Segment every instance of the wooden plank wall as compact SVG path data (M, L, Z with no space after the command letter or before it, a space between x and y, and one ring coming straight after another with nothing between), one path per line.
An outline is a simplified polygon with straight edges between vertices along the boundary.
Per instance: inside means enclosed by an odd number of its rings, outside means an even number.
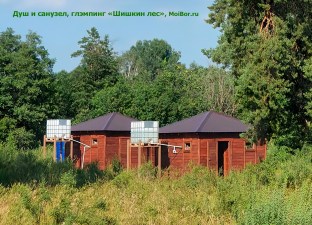
M105 165L106 167L110 165L114 157L118 157L123 167L123 168L127 168L127 141L130 140L130 137L125 135L121 133L115 132L117 133L111 133L107 134L106 138L106 142L105 153L106 154ZM138 164L138 148L136 147L131 147L131 163L130 167L132 168L136 168ZM145 161L146 155L146 149L142 150L142 162L143 164L146 160Z
M147 145L139 147L141 148L141 165L151 161L152 165L157 166L158 161L157 156L158 158L158 146L157 148L150 146ZM138 166L138 159L139 153L138 155L139 148L134 146L132 147L131 148L131 168L137 168Z
M150 156L150 159L149 159L152 163L152 165L157 166L156 161L157 150L154 150L157 148L149 148L150 154L149 152Z
M258 144L256 147L256 163L258 163L262 161L266 158L266 145L264 144L260 145L262 144Z
M242 139L233 139L232 142L232 154L231 165L231 169L239 169L239 170L244 168L245 166L245 141Z
M183 138L182 143L184 144L180 145L183 147L182 150L184 157L183 166L184 164L184 169L187 170L189 165L196 164L194 165L198 165L200 161L200 152L199 143L199 139L195 137L191 137L193 138ZM188 142L191 143L191 150L188 152L183 150L185 143L189 143Z
M127 168L127 140L129 140L129 138L119 138L119 149L118 153L119 159L123 167L123 168Z
M131 160L130 168L137 168L138 166L138 148L136 147L131 147L131 157L130 162Z
M245 150L245 140L238 138L230 138L214 137L210 138L200 137L195 134L181 134L177 136L167 136L159 140L163 143L171 145L182 146L182 149L177 149L178 154L173 154L173 147L168 147L168 154L170 167L177 169L183 172L188 169L188 165L192 163L204 166L214 170L218 170L218 158L217 149L218 141L229 141L229 150L227 153L226 169L243 169L249 163L258 163L266 158L266 145L257 145L253 150ZM105 169L112 161L114 157L118 157L123 167L127 168L127 142L130 138L129 136L117 133L99 134L85 134L75 135L73 138L91 146L91 149L87 149L85 156L85 165L92 162L98 161L100 169ZM81 167L81 159L83 152L83 146L78 144L74 144L74 156L76 159L76 166ZM138 149L133 147L131 149L131 168L136 168L138 164ZM157 157L155 154L155 148L151 148L150 155L153 165L157 165ZM147 148L142 148L142 163L147 162ZM187 141L191 143L191 151L188 152L184 150L184 145ZM97 138L98 144L96 145L92 145L92 139Z
M255 164L256 162L256 150L252 149L246 149L245 152L245 167L248 164Z
M169 147L168 150L168 156L170 160L170 166L175 168L179 170L184 170L185 167L184 162L184 150L182 149L177 149L178 154L174 154L172 151L172 147ZM184 141L180 138L171 138L169 139L161 139L161 143L165 143L169 145L182 146L183 142Z
M207 152L209 153L208 163L208 167L213 169L217 169L217 141L229 141L229 148L226 154L226 159L228 162L223 163L229 168L225 168L225 170L237 169L241 170L249 163L254 164L258 163L266 158L266 145L257 145L252 149L246 149L245 144L245 139L235 138L228 139L230 138L221 139L218 138L214 139L207 139L209 144ZM201 149L201 152L204 152L204 149ZM205 146L201 145L201 148ZM204 142L204 140L201 141Z
M216 139L207 139L208 145L207 144L208 150L208 168L216 170L218 169L217 166L218 166L217 159L217 144Z
M103 154L105 148L104 145L106 140L105 135L98 135L92 134L94 135L80 135L80 142L81 142L90 146L92 148L86 148L86 151L84 159L84 166L91 163L92 162L98 162L99 168L104 170L105 166L105 154ZM82 158L84 150L84 146L80 144L80 148L81 156L80 163L82 163ZM97 144L92 144L92 139L97 139Z
M116 136L107 136L106 137L105 155L105 168L107 168L112 162L112 161L115 157L119 159L120 161L119 154L119 147L120 137Z
M123 133L115 132L107 133L101 132L103 133L77 133L73 138L92 147L87 149L84 161L84 166L92 162L98 162L99 168L104 169L108 167L111 163L114 157L117 157L121 162L124 168L126 168L127 160L127 140L130 139L130 134L126 135ZM74 147L75 156L77 159L76 167L81 167L83 153L84 149L83 145L75 144ZM134 153L132 162L137 162L137 158L136 153ZM97 145L92 144L92 139L97 139ZM77 153L77 148L78 150L79 153Z
M161 139L161 143L166 143L170 145L181 146L182 146L182 150L180 147L176 149L178 153L176 154L173 153L173 147L169 147L168 150L168 154L170 162L170 167L177 169L181 171L185 171L188 170L188 166L192 164L197 164L197 166L200 162L200 152L199 145L200 147L200 142L199 138L195 135L181 135L178 137L174 137L170 138L166 137ZM191 149L189 152L184 150L184 144L187 142L191 143Z
M203 166L208 167L208 148L207 144L208 146L208 141L205 139L200 139L200 160L199 164Z

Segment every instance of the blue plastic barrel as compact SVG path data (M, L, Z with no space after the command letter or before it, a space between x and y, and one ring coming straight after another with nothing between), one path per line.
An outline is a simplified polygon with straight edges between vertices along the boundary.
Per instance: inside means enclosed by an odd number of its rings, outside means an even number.
M56 142L56 160L57 162L64 161L65 159L65 142Z

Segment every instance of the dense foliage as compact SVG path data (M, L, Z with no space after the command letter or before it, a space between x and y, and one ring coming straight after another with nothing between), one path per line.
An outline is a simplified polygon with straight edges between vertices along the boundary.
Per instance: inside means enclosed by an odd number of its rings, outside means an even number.
M157 77L157 75L161 74L164 69L173 69L178 62L180 58L180 53L175 51L168 43L163 40L155 39L149 41L145 40L143 41L139 41L120 57L119 61L120 65L120 72L125 76L131 78L139 75L143 77L148 81L153 80Z
M54 60L50 59L47 51L41 44L41 38L34 31L28 34L25 41L10 28L9 28L0 34L0 141L7 141L8 138L20 140L18 149L27 149L37 145L44 132L46 118L67 118L76 123L108 113L116 111L143 120L159 120L161 126L171 123L207 110L214 110L234 115L237 107L234 101L234 78L224 70L214 67L204 67L193 64L188 68L179 62L180 53L172 48L166 41L158 39L139 41L127 51L119 56L114 51L108 36L102 37L95 27L87 31L87 35L78 42L79 48L71 57L81 57L81 63L71 72L62 71L55 74L52 71Z
M304 141L309 139L311 116L311 67L312 45L311 21L312 15L312 1L266 0L257 1L233 0L216 0L210 8L211 12L209 16L208 22L221 29L222 34L216 48L204 52L216 62L226 66L236 78L236 100L240 117L247 122L254 125L254 139L273 139L280 144L295 148L303 145Z
M183 66L176 65L174 72L166 70L161 73L151 82L146 82L144 78L137 77L130 80L126 77L120 77L119 81L114 86L108 87L98 92L92 100L93 110L93 116L98 116L113 111L117 111L130 116L144 120L154 119L159 121L162 126L194 115L205 110L214 110L226 113L230 115L234 115L236 107L233 101L234 89L234 80L227 76L228 75L224 70L212 67L205 68L194 65L188 70Z
M47 50L41 44L41 38L35 33L31 32L26 36L26 40L22 40L20 36L15 34L13 30L9 28L0 34L0 140L5 140L10 132L17 128L23 128L31 133L35 134L37 138L41 138L43 134L44 122L47 118L55 115L55 109L52 103L52 97L54 90L54 80L52 70L54 61L50 59Z

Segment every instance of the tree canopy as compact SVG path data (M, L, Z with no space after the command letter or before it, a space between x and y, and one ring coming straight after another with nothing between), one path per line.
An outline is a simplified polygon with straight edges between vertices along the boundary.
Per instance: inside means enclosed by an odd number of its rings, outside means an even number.
M222 34L216 48L204 51L206 55L229 69L236 78L236 100L240 117L254 126L254 139L269 139L274 138L279 144L294 147L300 147L309 134L311 117L311 70L312 36L311 27L312 7L312 1L268 0L255 1L235 0L216 0L210 8L211 12L207 22L221 29Z
M222 68L200 66L193 64L188 68L179 62L180 53L172 48L170 44L163 40L156 39L139 41L120 57L116 54L107 35L102 36L96 28L91 28L79 42L79 49L72 54L73 57L81 57L80 64L71 71L52 72L54 60L49 58L48 51L42 46L40 36L33 32L29 33L24 40L10 28L0 34L0 141L16 139L21 140L15 143L19 149L26 149L41 140L44 132L46 119L51 118L61 118L72 119L73 124L111 112L117 111L140 120L159 120L161 126L192 116L204 111L213 110L224 112L231 115L235 115L236 107L234 100L234 80L232 75Z
M116 55L111 45L108 34L102 38L96 28L93 27L89 30L87 30L87 36L82 38L78 43L80 45L80 49L73 53L72 57L82 56L81 61L79 66L71 72L69 81L72 88L70 92L72 102L70 107L76 122L80 122L90 118L91 104L91 100L96 93L106 87L113 85L116 81L118 74L117 60ZM62 86L61 91L66 91L69 86L66 87Z
M16 35L12 29L10 28L0 34L0 135L0 141L8 137L8 133L14 128L25 128L38 136L42 135L44 123L47 117L55 115L55 109L52 103L53 88L54 88L52 71L54 60L50 59L47 50L41 44L41 37L34 32L30 32L26 35L26 39L22 40L20 35Z
M180 58L180 53L174 50L166 41L158 39L149 40L137 41L135 45L133 46L120 57L120 69L121 73L127 77L131 77L144 74L147 80L154 80L158 74L160 74L164 69L173 68L178 62Z

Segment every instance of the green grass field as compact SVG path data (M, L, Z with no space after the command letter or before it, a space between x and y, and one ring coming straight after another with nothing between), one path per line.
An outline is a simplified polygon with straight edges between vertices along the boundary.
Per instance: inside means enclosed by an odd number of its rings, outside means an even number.
M95 165L90 165L85 171L73 169L70 162L60 163L54 163L49 159L42 159L40 149L26 152L17 151L10 146L2 145L0 161L0 224L149 224L285 224L312 224L312 148L306 147L294 155L287 154L281 149L277 149L271 145L269 149L271 153L266 161L258 165L250 166L241 172L232 172L227 178L219 177L213 172L202 167L190 166L190 171L181 177L174 176L174 172L170 171L170 177L167 170L161 178L157 178L155 169L150 164L146 164L138 170L128 171L121 171L117 161L107 171L99 171Z

